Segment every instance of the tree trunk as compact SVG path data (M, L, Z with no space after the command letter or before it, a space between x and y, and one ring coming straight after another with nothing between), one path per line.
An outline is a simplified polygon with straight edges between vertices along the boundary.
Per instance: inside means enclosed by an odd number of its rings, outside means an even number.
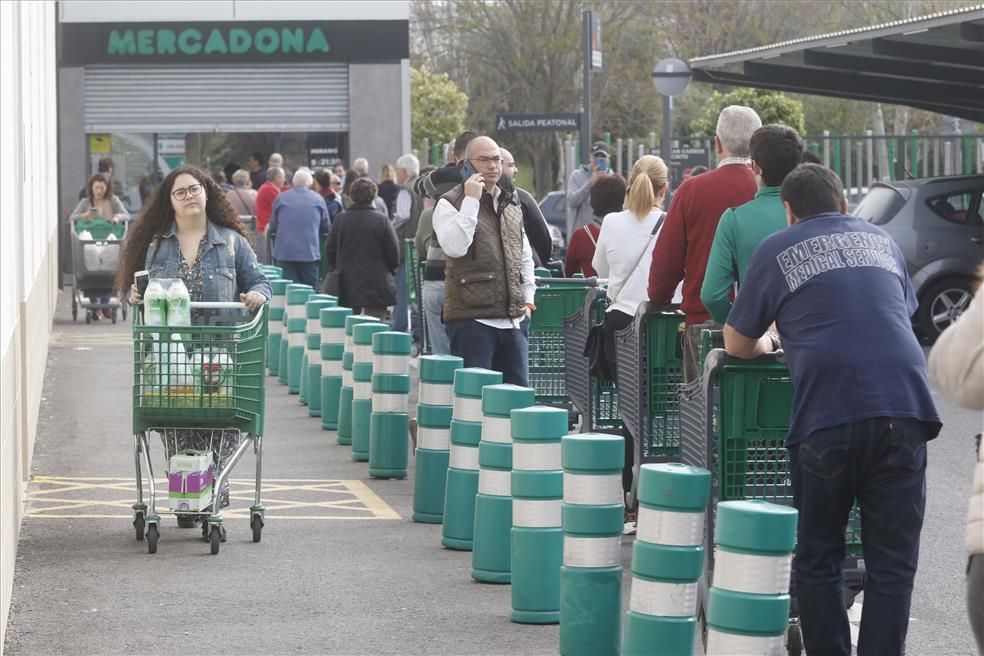
M883 137L876 140L874 146L874 150L876 158L877 178L884 181L890 179L890 171L888 159L888 155L887 142L885 138L885 125L881 102L872 104L872 113L873 133L875 137Z

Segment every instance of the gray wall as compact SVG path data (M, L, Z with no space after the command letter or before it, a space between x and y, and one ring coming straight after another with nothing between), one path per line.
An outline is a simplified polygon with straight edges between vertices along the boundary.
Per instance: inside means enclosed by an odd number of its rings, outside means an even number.
M351 167L351 161L359 157L368 158L371 177L376 178L382 163L393 163L400 156L409 151L409 107L403 97L405 67L400 63L388 64L351 64L349 78L349 161L345 163Z
M60 68L58 74L58 135L59 145L58 178L59 182L58 203L60 222L58 256L60 272L72 272L67 216L74 208L78 201L78 192L84 185L87 178L88 165L86 154L86 137L84 123L85 76L83 67Z

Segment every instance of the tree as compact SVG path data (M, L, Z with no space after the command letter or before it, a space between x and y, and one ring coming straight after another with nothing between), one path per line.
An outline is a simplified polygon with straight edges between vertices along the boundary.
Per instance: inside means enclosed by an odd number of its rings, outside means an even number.
M446 74L434 74L423 68L410 68L411 86L411 117L412 143L417 147L425 137L433 143L445 143L454 140L464 129L464 123L469 99Z
M780 92L750 88L737 88L727 93L713 92L710 97L701 116L691 121L690 125L692 133L707 136L714 135L718 116L723 109L730 105L743 105L751 107L759 114L763 124L782 124L790 126L802 134L805 130L803 103Z

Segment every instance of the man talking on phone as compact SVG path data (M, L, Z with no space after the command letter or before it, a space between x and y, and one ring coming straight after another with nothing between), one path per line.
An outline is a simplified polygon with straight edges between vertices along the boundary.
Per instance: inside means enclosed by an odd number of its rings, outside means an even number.
M566 199L568 205L574 212L573 230L593 222L593 211L590 204L590 192L592 184L601 176L608 175L611 171L608 145L601 140L592 145L590 160L589 164L580 167L571 173L568 182Z
M481 367L503 372L503 383L528 386L528 337L520 324L534 312L535 279L532 250L524 232L522 211L514 194L496 185L502 174L502 157L498 145L490 137L475 137L467 146L462 169L463 181L441 197L434 209L433 220L434 232L446 257L446 276L443 318L450 338L452 354L464 358L464 367Z

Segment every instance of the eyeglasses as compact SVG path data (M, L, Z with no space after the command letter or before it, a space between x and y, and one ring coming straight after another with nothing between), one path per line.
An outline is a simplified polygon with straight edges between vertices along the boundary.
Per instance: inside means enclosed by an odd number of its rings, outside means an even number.
M194 197L199 196L203 191L203 186L200 182L186 187L173 190L171 195L175 200L180 201L186 200L189 196Z
M477 162L482 165L487 165L491 163L497 166L502 165L502 158L497 156L491 157L487 157L483 156L476 158L472 158L471 161Z

